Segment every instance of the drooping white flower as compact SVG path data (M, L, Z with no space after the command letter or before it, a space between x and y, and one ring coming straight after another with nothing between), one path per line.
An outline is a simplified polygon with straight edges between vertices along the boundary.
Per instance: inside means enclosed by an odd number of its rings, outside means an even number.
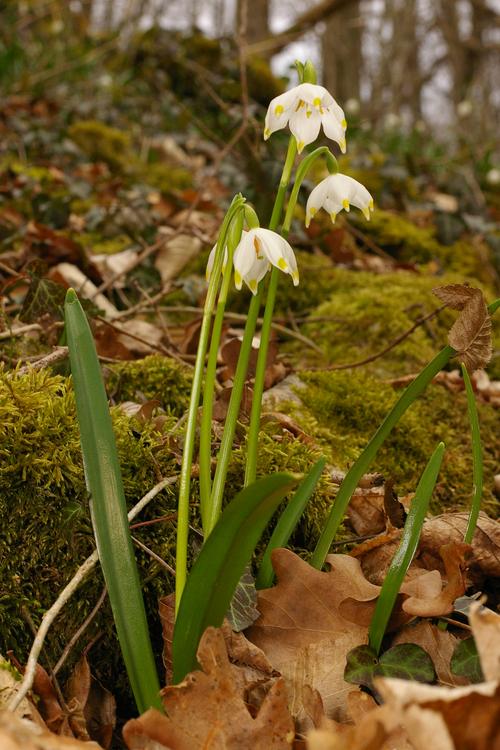
M345 132L347 125L343 110L324 87L309 83L303 83L275 98L270 103L266 116L264 134L266 141L274 131L284 128L288 124L292 133L296 139L299 154L306 145L315 141L322 125L326 136L338 143L344 154L346 149Z
M297 265L294 253L288 242L277 233L267 229L257 228L243 232L240 242L235 250L233 259L235 276L235 284L237 289L241 289L243 280L254 295L257 293L258 285L272 265L291 275L294 285L299 284L299 277Z
M330 215L332 222L335 222L336 216L342 209L349 211L351 204L360 209L368 221L370 217L370 213L374 208L372 196L363 185L351 177L340 173L330 175L319 183L312 191L309 196L306 207L306 228L319 209L324 208Z

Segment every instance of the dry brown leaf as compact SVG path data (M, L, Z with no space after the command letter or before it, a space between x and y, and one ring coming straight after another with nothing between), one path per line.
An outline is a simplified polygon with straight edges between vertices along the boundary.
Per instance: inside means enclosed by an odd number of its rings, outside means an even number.
M110 747L113 733L116 723L116 703L112 694L106 689L92 676L88 662L84 654L75 666L66 685L65 696L70 712L69 723L76 737L80 739L92 739L96 741L104 748Z
M330 572L322 572L313 568L289 550L277 548L271 556L277 579L276 587L258 592L258 606L261 616L247 633L248 637L264 651L272 664L286 679L290 689L292 712L303 722L305 715L303 704L304 685L310 685L320 692L327 714L334 719L346 717L345 699L353 687L343 680L346 653L353 648L367 642L367 628L359 623L347 621L339 612L340 603L350 596L360 601L371 601L378 596L379 588L371 584L364 578L358 561L346 555L329 555L327 561L331 567Z
M207 628L200 642L197 658L204 671L191 672L180 685L165 688L162 692L163 701L168 717L153 709L126 724L122 733L130 750L158 750L163 747L173 750L195 750L235 748L242 750L285 750L292 746L295 734L293 721L287 707L287 696L283 680L277 680L265 698L256 717L252 717L234 680L222 632L214 628Z
M460 359L470 372L486 366L492 357L492 329L491 320L484 297L478 289L474 294L467 303L450 330L448 338L450 345L458 352Z
M430 621L422 620L415 623L408 624L395 634L390 646L406 643L413 643L423 648L429 655L434 663L439 683L450 686L465 685L469 682L466 678L455 675L451 672L450 661L455 648L460 640L447 630L442 630Z
M459 542L463 540L468 521L469 514L465 512L459 513L447 513L427 520L424 524L419 545L419 559L426 568L440 567L441 561L439 554L439 550L442 545L452 542ZM472 542L472 554L469 563L469 573L486 577L500 577L500 523L481 512L479 516Z
M500 681L500 615L490 610L483 607L478 603L473 603L470 608L469 618L479 655L483 673L486 680L496 680Z
M0 750L102 750L96 742L83 742L73 738L56 735L27 720L19 718L16 714L9 711L0 711Z
M452 284L433 288L433 293L447 306L456 310L463 310L466 305L474 295L477 290L467 285L461 284Z
M387 707L407 731L416 750L496 750L500 750L500 685L495 681L462 687L439 687L390 678L375 679L375 684Z
M176 279L179 273L189 261L199 253L202 247L202 241L193 235L183 234L179 234L167 240L165 243L157 252L154 263L156 268L159 272L163 283Z
M354 493L349 504L347 511L347 515L350 524L358 535L363 536L380 533L386 529L386 518L384 510L384 489L380 487L375 487L366 490L362 489L357 489Z
M453 542L440 547L440 553L445 567L446 583L443 589L437 596L429 598L425 596L412 596L405 600L402 606L404 611L412 615L422 617L433 617L445 615L452 612L455 599L464 594L466 589L465 575L466 557L470 551L470 546L462 542Z

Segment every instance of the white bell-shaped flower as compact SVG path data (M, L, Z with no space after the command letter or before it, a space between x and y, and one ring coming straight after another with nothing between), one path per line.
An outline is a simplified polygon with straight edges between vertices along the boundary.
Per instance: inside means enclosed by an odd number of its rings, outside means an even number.
M276 232L262 228L255 228L243 233L240 242L235 250L233 259L235 276L235 284L237 289L241 289L243 280L254 295L257 293L258 285L272 265L291 275L294 285L299 284L299 277L297 265L294 253L288 242Z
M209 255L206 268L206 281L208 282L210 278L215 260L215 257L217 245L214 245ZM222 268L222 272L223 274L227 266L228 256L228 252L227 247L225 247Z
M370 212L374 210L374 203L371 195L363 185L351 177L340 173L330 175L319 183L312 191L309 196L306 207L306 227L308 227L311 220L321 208L325 209L330 216L333 223L339 211L344 210L349 211L351 204L360 209L368 221L370 217Z
M272 100L268 108L265 121L264 138L268 139L272 133L289 125L291 132L296 137L298 152L301 153L304 147L317 139L321 126L326 136L339 144L342 154L346 149L345 132L347 125L343 111L331 95L324 87L309 83L302 83Z

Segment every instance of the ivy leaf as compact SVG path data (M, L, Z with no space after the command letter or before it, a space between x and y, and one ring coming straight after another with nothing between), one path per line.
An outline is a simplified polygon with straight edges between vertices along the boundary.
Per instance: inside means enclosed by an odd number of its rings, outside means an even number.
M367 645L363 645L355 648L348 652L344 674L344 680L350 683L371 688L377 666L379 665L379 661L374 651Z
M415 644L410 643L398 644L382 654L376 676L392 677L416 681L426 683L432 683L436 678L434 666L431 658L427 652L421 647Z
M231 625L233 631L239 632L245 629L254 623L260 615L260 613L257 608L257 593L254 579L252 575L250 566L248 564L237 586L229 607L226 617Z
M347 656L347 661L344 676L345 681L371 688L375 677L391 677L428 683L432 683L436 677L434 666L431 658L427 652L417 644L398 644L387 651L378 659L374 651L367 645L360 646L350 651Z
M455 649L450 662L450 667L453 674L465 677L473 683L479 683L484 681L484 678L474 637L472 636L459 642Z

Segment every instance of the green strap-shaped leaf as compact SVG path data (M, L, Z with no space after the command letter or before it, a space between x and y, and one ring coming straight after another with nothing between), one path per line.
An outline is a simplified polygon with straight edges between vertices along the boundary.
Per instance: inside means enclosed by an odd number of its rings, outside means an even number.
M162 708L159 693L160 688L149 635L139 578L129 528L121 474L108 404L92 334L85 314L75 292L71 288L66 294L65 311L66 328L87 486L91 497L91 514L99 557L108 592L120 644L127 671L138 709L141 713L151 707Z
M239 493L225 509L204 545L189 574L179 608L174 630L172 649L174 682L180 682L187 673L197 668L196 653L201 635L208 626L219 627L222 623L237 585L261 535L282 500L296 486L296 479L287 474L278 473L259 480Z
M271 552L278 547L285 547L299 520L318 482L327 460L323 456L316 463L297 489L294 495L281 515L271 537L263 556L255 584L258 589L268 588L273 585L274 573L271 561Z
M394 555L384 580L375 608L369 628L369 643L374 652L378 654L380 650L384 634L400 588L409 566L416 551L422 527L433 490L436 483L444 453L445 446L441 441L438 445L425 468L416 489L415 495L408 514L399 546Z

